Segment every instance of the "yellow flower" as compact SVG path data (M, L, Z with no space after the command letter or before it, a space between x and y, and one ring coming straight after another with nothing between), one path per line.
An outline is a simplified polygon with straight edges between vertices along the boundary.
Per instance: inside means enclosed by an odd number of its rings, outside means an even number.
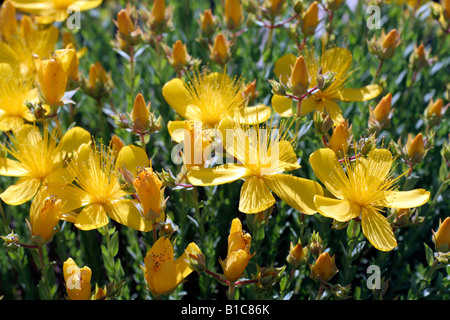
M345 84L352 73L351 69L352 59L352 55L350 51L344 48L335 48L325 50L322 57L315 57L313 50L309 50L303 55L311 81L309 85L310 89L314 88L317 84L316 76L322 67L322 73L331 72L335 73L335 81L323 91L319 90L310 96L302 100L301 116L308 114L316 109L320 111L326 110L334 121L343 122L342 112L336 101L364 101L372 99L379 95L383 91L381 87L375 84L366 86L356 89L348 88L344 88ZM291 73L291 67L295 64L297 57L291 54L288 54L281 57L275 64L274 73L282 82L286 82ZM274 94L272 98L272 106L275 112L279 113L283 117L293 117L293 112L291 106L293 101L286 97Z
M389 251L396 247L397 243L392 229L388 221L381 213L384 207L395 208L411 208L421 206L428 201L430 194L422 188L408 191L397 191L394 186L397 179L391 176L391 168L394 162L392 155L387 149L374 149L368 154L368 158L359 158L353 162L345 161L345 172L332 149L325 148L313 152L310 157L310 163L317 177L336 198L325 197L317 195L314 199L318 212L337 221L342 222L357 218L361 219L362 230L365 236L376 249L383 251Z
M0 157L0 175L18 177L20 178L17 183L9 187L0 194L0 198L6 203L12 205L19 205L32 199L43 184L50 185L68 182L71 182L71 176L66 166L66 161L83 143L89 143L91 136L87 131L79 127L72 128L61 137L58 131L50 133L48 127L45 125L43 135L37 126L31 125L23 125L18 129L11 132L9 145L3 147L15 160L5 157Z
M433 232L433 241L437 250L444 253L450 251L450 217L448 217L443 221L445 222L440 222L438 231L437 232Z
M57 50L50 58L37 61L37 78L38 88L43 100L43 102L51 106L56 106L62 103L62 99L65 93L71 65L75 55L75 50L71 49L64 49L62 50Z
M187 262L189 254L201 254L201 251L195 243L190 243L181 256L174 260L174 252L172 243L167 237L160 237L147 253L144 260L145 266L141 266L144 273L148 288L152 294L156 296L169 294L193 271Z
M15 7L20 10L34 15L38 16L40 23L49 24L55 21L59 22L66 20L70 12L69 8L73 8L73 10L82 11L90 10L99 6L102 2L102 0L38 0L34 1L24 0L11 0Z
M316 212L313 200L315 194L323 195L323 191L319 184L313 181L287 174L282 172L298 169L297 157L290 141L285 137L286 132L280 133L277 128L272 129L263 129L256 126L243 126L236 124L235 129L227 132L226 152L236 159L239 163L228 163L210 168L192 167L187 176L192 185L203 186L209 186L229 183L241 179L245 179L240 195L239 211L250 214L262 212L275 204L275 199L270 190L271 190L289 205L301 212L312 215Z
M239 0L225 0L225 6L224 4L225 9L224 11L225 21L227 28L232 31L236 31L241 26L243 19L243 15L241 1Z
M63 265L63 272L67 291L68 295L68 299L73 300L90 300L92 294L90 281L91 281L92 272L90 268L86 266L80 269L72 258L68 258Z
M224 261L220 259L219 262L223 269L224 275L228 281L234 282L239 279L246 268L250 259L254 255L250 254L251 239L251 235L243 231L241 221L237 218L232 220L230 232L228 239L228 245L227 256Z
M93 148L86 144L80 147L78 154L68 165L68 169L74 180L73 183L48 186L48 190L63 201L63 205L62 212L65 213L79 209L82 210L78 213L64 219L71 222L78 228L82 230L89 230L101 228L109 223L109 217L119 223L140 231L150 231L153 227L153 221L142 218L142 210L137 201L125 198L129 193L122 189L122 188L111 148L100 145ZM119 153L118 158L124 148Z
M318 24L318 3L319 2L315 1L310 4L310 5L306 11L302 21L302 30L305 35L313 35L315 32L316 27Z
M314 264L315 265L310 265L311 273L310 277L313 279L320 279L324 281L330 280L337 272L337 268L335 264L335 256L331 257L328 252L324 252L319 255Z
M162 90L163 95L166 101L183 119L187 120L200 121L209 129L216 129L230 122L223 119L236 117L243 118L246 123L262 122L270 118L271 108L264 105L257 105L249 108L242 94L242 92L245 88L241 80L232 80L225 74L211 73L206 70L200 73L195 73L188 84L178 78L173 79L166 83ZM179 142L183 140L184 136L184 121L170 121L168 124L168 129L171 136L174 141Z
M62 217L61 211L62 205L61 200L53 196L49 195L45 188L41 188L36 195L36 196L31 205L30 212L30 220L31 232L33 237L40 236L44 241L48 241L54 233L54 229Z
M38 98L38 92L33 86L33 82L28 80L24 81L13 76L0 75L0 130L5 131L9 131L13 129L17 129L25 123L23 122L34 121L35 118L25 103L29 102L36 102Z
M14 71L19 73L25 78L29 79L33 78L36 71L35 61L34 60L33 55L42 56L47 56L49 52L53 52L59 35L59 29L53 25L43 28L28 16L24 15L21 19L19 28L16 29L13 35L11 35L8 41L0 41L0 63L6 63L10 65Z

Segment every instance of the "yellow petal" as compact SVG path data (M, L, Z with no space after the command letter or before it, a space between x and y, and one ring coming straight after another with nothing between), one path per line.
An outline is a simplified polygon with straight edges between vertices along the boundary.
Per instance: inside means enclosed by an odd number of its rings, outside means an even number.
M363 157L359 160L375 167L369 169L369 174L374 171L378 177L381 181L387 178L391 170L393 162L393 157L391 153L388 149L373 149L368 155L367 162Z
M91 134L83 128L79 127L74 127L67 131L61 139L59 145L63 154L69 154L73 152L78 150L79 147L83 144L88 144L91 140Z
M242 124L258 124L266 121L271 115L271 111L270 107L269 107L262 104L256 106L240 108L238 114L242 122Z
M276 113L280 114L281 117L291 117L293 116L292 107L292 103L293 103L292 99L278 95L274 94L272 97L271 103L273 108Z
M101 3L102 5L102 0L79 0L81 1L76 1L71 4L71 6L77 7L82 11L84 11L92 9L98 7Z
M89 204L81 211L77 218L75 225L78 228L85 231L100 228L108 224L109 220L105 210L104 206L99 204Z
M375 248L382 251L390 251L397 246L397 242L394 235L393 231L389 223L385 217L381 214L372 208L362 208L362 219L361 224L364 235Z
M323 195L323 189L317 182L287 174L274 174L276 175L265 176L264 180L268 187L287 204L299 211L306 214L313 214L317 212L314 202L314 195Z
M177 283L179 283L189 275L193 270L189 267L189 263L187 262L188 256L187 252L194 255L199 254L201 254L201 251L197 245L193 242L191 242L187 247L182 255L175 260L175 264L177 271Z
M424 205L429 200L430 194L429 192L423 189L416 189L408 191L391 191L387 192L387 195L385 199L387 207L399 209L405 208L412 208Z
M62 206L61 213L67 213L82 207L89 204L90 200L89 195L85 191L80 188L65 184L58 184L54 184L44 185L49 194L55 195L57 198L62 200Z
M145 150L140 147L132 145L129 145L122 148L119 152L116 162L116 169L124 168L133 174L133 176L136 176L138 171L144 168L149 167L150 163L149 158Z
M35 195L39 188L41 184L39 180L27 177L23 177L18 180L16 184L9 186L4 192L0 194L0 198L6 203L10 205L19 205L24 203L32 199Z
M188 179L191 184L199 186L207 186L218 185L232 182L242 178L249 173L248 169L242 165L230 163L211 168L204 168L194 167L189 171L188 175Z
M157 294L163 294L167 293L175 288L179 284L177 281L177 276L175 264L173 261L167 261L163 263L153 275L153 285L151 288L152 293Z
M246 180L242 186L240 194L239 211L250 214L253 213L258 213L263 211L271 207L275 203L275 199L266 185L262 179L258 177L251 177Z
M332 99L336 99L342 101L366 101L374 98L381 94L382 90L383 90L381 86L375 84L371 84L358 89L347 88L343 88L338 90L329 97L328 98Z
M167 127L170 135L173 141L177 143L179 143L184 140L185 121L169 121Z
M360 207L346 200L342 200L319 196L315 196L314 201L316 205L318 212L324 216L335 219L340 222L348 221L359 216L361 209Z
M106 212L112 219L121 224L140 231L147 232L153 230L153 221L149 220L143 219L137 205L134 201L127 199L121 199L123 200L118 200L106 205L105 206Z
M187 118L187 107L192 103L192 99L189 92L186 87L184 82L180 78L175 78L166 83L163 87L162 93L166 101L169 105L171 107L183 118Z
M343 117L341 108L339 106L334 100L326 99L327 100L320 101L317 106L317 109L321 111L325 110L330 116L333 121L339 123L340 123L346 120Z
M44 183L49 184L65 184L69 183L73 181L73 177L70 171L67 167L65 167L54 171L48 175L45 179Z
M219 260L224 272L225 277L230 281L235 281L239 279L247 266L249 261L248 255L245 250L240 250L231 252L224 261Z
M295 64L296 60L296 56L292 54L286 54L281 57L275 62L273 71L279 80L280 76L283 83L287 83L291 74L292 69Z
M343 194L342 190L346 189L349 182L348 178L345 173L341 165L338 160L334 151L328 148L322 148L312 153L309 158L310 163L314 172L317 177L325 186L332 194L338 198L343 198Z
M27 175L28 173L26 169L20 162L4 157L0 157L0 175L5 176L9 176L22 177Z

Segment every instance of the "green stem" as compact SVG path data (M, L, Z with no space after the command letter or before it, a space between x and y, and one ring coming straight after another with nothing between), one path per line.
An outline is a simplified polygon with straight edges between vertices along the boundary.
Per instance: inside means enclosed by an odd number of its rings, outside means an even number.
M199 205L198 196L198 190L196 186L193 187L193 192L195 211L195 216L199 227L200 235L203 236L205 235L205 230L203 224L203 222L200 215Z
M235 291L236 287L234 282L230 282L229 286L228 295L228 299L231 300L235 300Z

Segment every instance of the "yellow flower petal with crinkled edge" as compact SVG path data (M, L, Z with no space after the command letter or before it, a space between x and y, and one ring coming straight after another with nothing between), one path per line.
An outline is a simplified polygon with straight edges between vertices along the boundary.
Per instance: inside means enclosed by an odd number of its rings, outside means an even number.
M314 172L317 177L325 186L332 194L338 198L343 198L343 190L346 190L348 187L349 181L346 175L333 150L328 148L323 148L314 152L310 155L309 160Z
M246 180L243 185L241 189L239 207L239 211L250 214L253 213L258 213L263 211L271 207L276 201L272 194L264 182L262 178L258 177L251 177Z
M162 89L162 93L164 98L171 108L175 110L182 118L187 118L187 113L186 115L187 107L192 103L192 99L189 92L186 87L184 82L178 78L174 78L165 84Z
M176 282L179 283L190 274L193 270L189 267L188 258L188 253L194 255L201 254L201 251L199 247L193 242L191 242L187 247L182 255L175 260L175 264L177 272L177 277Z
M139 231L147 232L152 230L154 222L158 222L164 219L163 213L156 221L143 219L139 210L137 202L129 199L120 199L107 204L104 206L107 214L114 220L119 223Z
M28 171L26 169L20 162L4 157L0 157L0 175L5 176L9 176L22 177L28 175Z
M373 208L370 207L366 208L362 208L362 217L361 224L363 233L365 236L374 247L381 251L390 251L397 246L397 242L393 231L391 226L385 217L380 213Z
M362 87L356 89L350 88L342 88L334 92L332 95L328 96L329 99L334 99L342 101L355 101L357 102L370 100L380 95L383 89L378 85L373 84Z
M80 229L86 231L100 228L108 224L109 220L105 209L102 205L93 203L95 204L90 204L83 208L79 214L76 221L75 226Z
M32 199L35 195L41 185L41 181L28 177L23 177L18 180L16 184L9 186L4 192L0 194L0 198L6 203L10 205L19 205L24 203Z
M117 156L116 163L116 169L124 168L131 173L136 177L139 170L144 168L149 167L150 163L149 158L147 154L143 148L134 145L130 145L122 148Z
M347 200L334 199L326 197L320 196L315 196L314 201L316 205L318 212L324 216L335 219L340 222L345 222L358 217L360 213L361 208Z
M385 198L386 206L392 208L400 209L405 208L411 208L418 207L424 205L428 201L430 197L430 193L423 189L416 189L408 191L388 191Z
M311 215L317 212L314 202L314 195L323 195L323 189L317 182L287 174L273 174L275 175L264 176L263 178L268 187L279 197L290 206L303 213Z
M191 184L199 186L209 186L218 185L235 181L243 178L250 173L248 169L243 165L231 163L225 164L215 167L211 168L206 168L192 167L187 176Z

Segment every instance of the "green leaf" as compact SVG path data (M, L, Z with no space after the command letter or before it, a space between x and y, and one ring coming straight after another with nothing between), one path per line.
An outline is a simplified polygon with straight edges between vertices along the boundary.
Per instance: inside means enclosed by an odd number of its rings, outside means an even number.
M433 265L434 259L433 251L428 245L424 243L426 259L429 266Z

